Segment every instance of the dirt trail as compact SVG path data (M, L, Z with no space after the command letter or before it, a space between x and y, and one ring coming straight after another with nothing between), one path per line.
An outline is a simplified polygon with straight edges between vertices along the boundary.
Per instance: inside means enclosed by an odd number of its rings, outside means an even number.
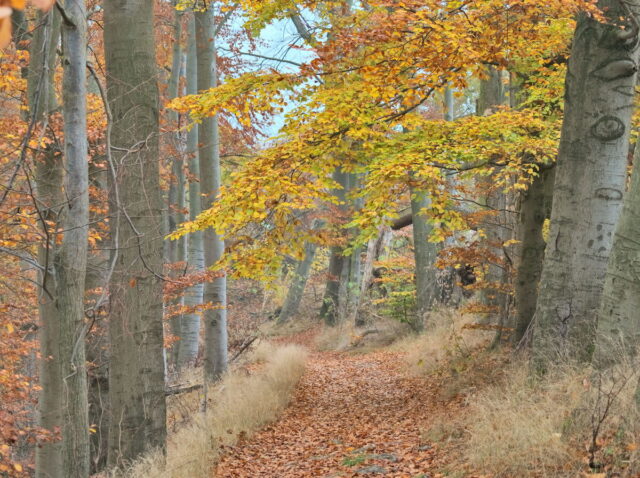
M387 351L358 355L331 352L313 353L309 360L307 371L298 388L289 407L276 423L233 447L227 447L216 471L216 477L327 477L397 477L424 478L438 476L434 462L438 453L437 448L421 440L421 431L428 425L430 413L429 403L437 403L433 389L425 380L409 376L405 371L397 354Z

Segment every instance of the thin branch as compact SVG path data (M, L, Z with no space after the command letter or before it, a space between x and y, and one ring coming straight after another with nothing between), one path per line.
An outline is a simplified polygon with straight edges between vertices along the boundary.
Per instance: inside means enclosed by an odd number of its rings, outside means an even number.
M299 67L303 67L303 64L296 62L283 58L272 57L253 53L237 51L233 51L229 49L218 47L218 49L224 51L232 53L236 53L242 55L254 57L277 62L291 64Z

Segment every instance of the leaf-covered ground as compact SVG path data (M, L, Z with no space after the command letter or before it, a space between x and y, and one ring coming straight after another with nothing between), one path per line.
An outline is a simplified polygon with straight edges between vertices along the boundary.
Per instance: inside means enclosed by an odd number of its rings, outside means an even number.
M422 435L438 403L434 384L408 374L398 354L386 350L361 355L331 352L317 352L311 355L306 372L289 407L278 422L232 447L227 447L216 471L216 477L327 477L338 478L375 476L423 478L443 476L441 470L446 461L437 445L428 442Z

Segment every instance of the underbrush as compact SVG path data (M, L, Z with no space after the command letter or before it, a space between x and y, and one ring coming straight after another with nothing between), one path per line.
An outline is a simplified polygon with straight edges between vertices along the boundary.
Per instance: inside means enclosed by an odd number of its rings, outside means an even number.
M484 346L488 345L493 337L494 332L478 329L475 325L475 317L471 315L462 315L453 309L442 309L432 313L428 320L424 332L419 335L410 335L394 344L394 349L404 352L404 358L411 371L417 374L430 374L440 370L444 367L457 373L466 367L467 360L472 358L474 353Z
M635 359L616 358L618 365L598 371L589 366L558 365L542 376L533 374L526 358L514 356L508 348L491 350L487 347L493 334L476 329L471 318L443 312L424 334L401 341L393 346L404 352L408 368L415 373L426 375L436 380L438 395L446 403L442 410L436 411L423 432L423 440L455 448L455 466L493 477L560 477L595 476L599 478L640 476L640 458L638 451L640 436L640 412L635 396L640 376L640 367Z
M166 462L160 453L152 453L137 462L126 471L125 476L131 478L157 478L210 477L215 463L220 453L221 446L229 445L274 421L288 404L294 389L304 372L307 351L297 345L274 346L263 342L253 353L253 360L265 363L252 373L242 369L231 371L217 384L209 389L207 395L207 412L199 412L200 401L197 393L182 398L183 407L193 409L193 415L188 423L182 426L169 436Z
M638 366L627 363L598 372L589 367L558 366L542 378L532 377L525 364L514 364L502 383L483 390L473 402L468 419L467 457L471 464L496 476L575 476L580 472L602 473L599 476L637 476L640 471L640 459L636 450L640 431L639 412L634 396L638 381Z
M381 317L376 320L361 327L355 326L352 322L342 323L332 327L325 326L315 340L316 348L322 351L355 351L365 353L379 348L386 347L407 336L410 332L409 326L392 319L384 318Z

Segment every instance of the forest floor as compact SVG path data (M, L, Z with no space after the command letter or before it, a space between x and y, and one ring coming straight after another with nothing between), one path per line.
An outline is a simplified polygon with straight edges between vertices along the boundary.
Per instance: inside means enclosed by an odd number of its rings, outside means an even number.
M225 447L214 477L313 477L336 478L377 476L419 478L434 478L448 476L472 476L451 463L456 452L449 447L430 442L424 435L434 415L461 413L461 404L444 402L437 390L440 385L437 377L416 377L409 373L401 353L384 349L365 353L341 352L325 352L314 350L313 333L307 333L296 337L295 341L304 343L312 350L306 372L297 389L290 405L277 422L233 446Z

